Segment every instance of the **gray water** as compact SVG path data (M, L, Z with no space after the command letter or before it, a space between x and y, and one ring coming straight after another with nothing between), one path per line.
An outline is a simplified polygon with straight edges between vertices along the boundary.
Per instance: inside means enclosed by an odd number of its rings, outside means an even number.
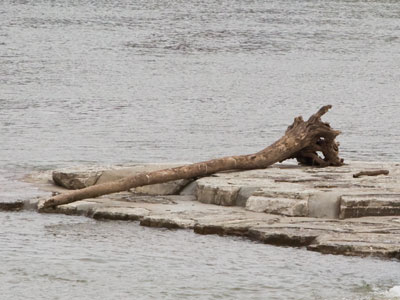
M34 170L82 164L115 164L164 161L195 161L228 155L251 153L262 149L280 137L296 115L307 117L323 105L332 104L333 108L324 118L340 131L341 153L345 160L398 161L400 124L400 1L277 1L177 1L105 1L39 1L0 1L0 202L35 197L39 191L18 181L21 176ZM0 213L0 299L12 299L168 299L389 299L388 291L400 285L399 262L322 255L298 249L272 247L233 238L195 235L190 232L142 228L135 223L101 222L79 217L42 215L27 213Z

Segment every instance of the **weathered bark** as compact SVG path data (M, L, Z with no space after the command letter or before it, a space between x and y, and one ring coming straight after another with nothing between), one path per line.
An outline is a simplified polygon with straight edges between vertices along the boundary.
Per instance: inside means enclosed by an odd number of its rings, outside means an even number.
M313 165L322 167L329 166L339 166L343 164L343 160L338 157L338 143L335 142L335 138L340 132L332 129L329 124L321 121L321 116L325 114L332 106L328 105L322 108L305 122L301 116L294 119L293 124L288 127L284 136L270 146L255 154L226 157L192 164L179 167L143 173L125 178L114 182L106 183L92 186L79 190L72 191L68 193L57 195L41 203L39 210L84 199L98 197L102 195L124 191L141 186L166 182L181 179L187 179L206 176L217 172L229 170L239 170L258 169L265 168L277 162L292 158L296 158L301 164ZM323 157L318 156L318 152L322 153Z
M387 175L389 174L389 170L375 170L373 171L363 171L353 174L353 178L358 178L362 176L374 176L383 175Z

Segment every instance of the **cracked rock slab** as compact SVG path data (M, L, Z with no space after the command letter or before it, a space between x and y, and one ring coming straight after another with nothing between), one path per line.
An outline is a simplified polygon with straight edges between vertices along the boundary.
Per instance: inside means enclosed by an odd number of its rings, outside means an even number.
M393 235L386 233L348 233L344 234L332 234L334 235L327 234L317 237L315 241L306 247L309 250L330 254L336 254L356 256L371 256L371 255L379 257L392 258L400 259L400 240L399 235Z
M263 170L255 170L243 172L228 172L197 180L183 195L146 195L128 192L119 193L70 203L48 211L52 213L73 214L82 215L98 219L137 221L143 226L158 227L173 229L189 229L201 234L235 235L268 244L284 246L305 247L309 250L333 254L364 256L374 256L400 259L400 216L363 216L354 213L347 215L359 218L338 219L328 213L334 210L337 217L345 209L352 208L363 209L367 208L398 207L399 173L395 164L386 164L391 167L389 175L375 178L355 179L352 176L354 169L363 169L367 166L385 168L378 164L362 163L351 166L319 169L284 165L279 165ZM59 192L61 189L40 180L40 189ZM343 184L335 186L334 181L341 182L351 180L351 189ZM205 203L197 201L194 193L203 198ZM234 205L242 205L245 201L246 207ZM255 207L257 198L260 202ZM314 186L325 186L318 189Z
M276 164L265 169L234 172L224 172L208 177L197 180L197 196L199 201L205 203L230 206L234 205L245 206L246 210L291 216L304 216L322 218L350 218L366 216L381 216L400 215L400 164L392 163L352 162L346 165L339 167L316 168L286 164ZM353 178L353 174L363 170L387 169L390 173L385 175L357 178Z

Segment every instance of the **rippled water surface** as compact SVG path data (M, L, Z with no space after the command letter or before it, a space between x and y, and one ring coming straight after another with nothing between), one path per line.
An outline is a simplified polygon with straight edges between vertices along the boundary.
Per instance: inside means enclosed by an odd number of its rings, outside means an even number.
M195 161L233 154L244 154L260 150L281 136L294 117L301 114L306 118L324 104L334 105L325 119L343 132L340 138L342 156L347 160L375 160L398 161L400 126L400 1L277 1L195 1L122 1L7 0L0 3L0 201L12 201L36 196L38 191L17 181L20 176L33 170L81 164L109 164L163 161ZM100 222L78 217L45 216L27 213L0 213L0 295L6 299L146 299L233 299L387 299L400 283L400 264L390 261L326 256L297 249L271 247L237 239L195 235L189 232L146 229L132 223Z
M227 237L195 235L188 231L174 231L142 227L128 222L101 222L85 218L51 215L38 217L35 212L21 213L0 213L2 265L0 269L0 292L3 299L208 299L383 299L385 292L400 280L399 264L387 261L326 255L291 248L278 248ZM10 223L24 225L10 227Z

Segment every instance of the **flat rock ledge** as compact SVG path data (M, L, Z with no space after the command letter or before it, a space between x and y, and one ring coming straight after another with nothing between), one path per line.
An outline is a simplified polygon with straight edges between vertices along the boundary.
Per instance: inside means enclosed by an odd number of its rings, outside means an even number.
M230 172L220 173L191 182L187 181L180 181L143 188L93 199L88 199L60 206L47 212L74 215L82 215L96 219L124 220L139 221L141 226L190 229L199 234L235 235L268 244L282 246L305 247L309 250L323 253L362 256L374 256L393 259L400 259L400 164L388 163L353 162L341 167L315 168L286 164L277 164L267 169L238 172ZM73 181L82 187L117 179L140 172L177 166L183 164L139 165L124 167L75 168L32 174L25 179L43 190L57 193L66 191L64 182ZM351 175L361 171L372 171L380 169L390 170L388 175L355 178ZM4 209L13 210L23 209L19 201L15 206L7 204ZM39 199L23 203L26 208L35 208Z

